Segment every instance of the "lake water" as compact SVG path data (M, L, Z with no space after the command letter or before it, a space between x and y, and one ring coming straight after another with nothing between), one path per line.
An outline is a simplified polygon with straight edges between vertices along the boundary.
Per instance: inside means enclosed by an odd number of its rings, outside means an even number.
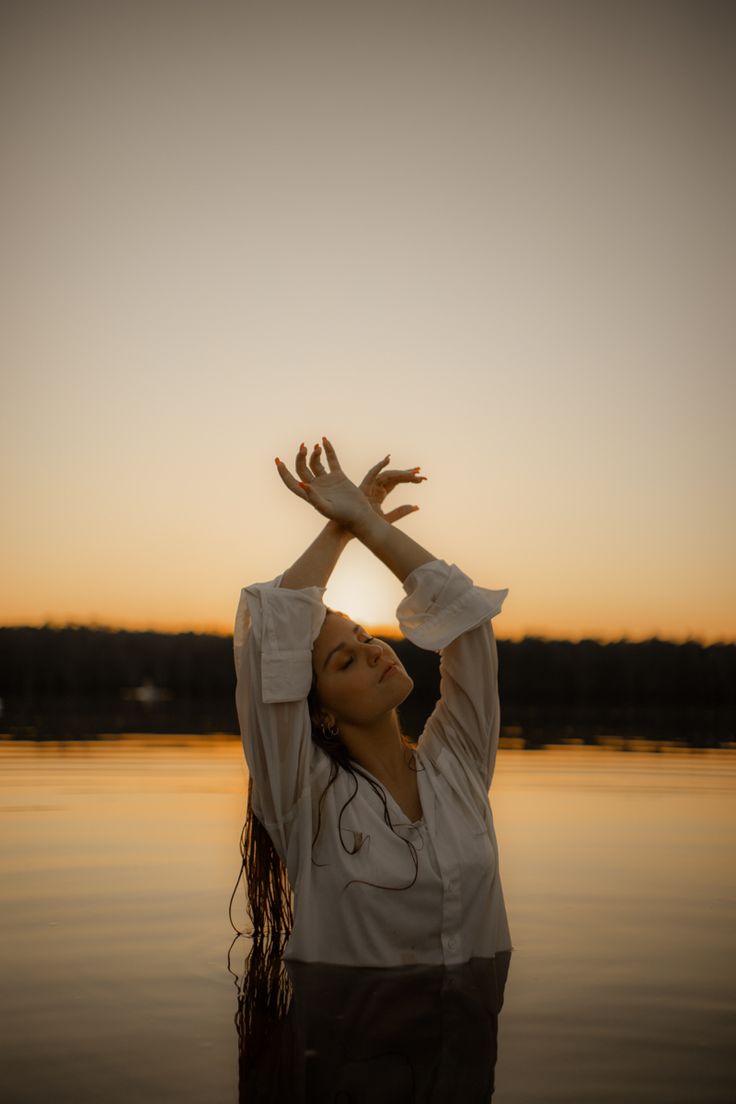
M531 751L504 747L499 753L492 794L505 894L514 945L498 1020L477 1013L476 977L431 973L405 980L403 1001L384 989L341 977L303 989L325 995L322 1009L355 1007L357 1019L325 1039L325 1055L338 1037L354 1046L339 1098L324 1087L321 1100L446 1100L439 1083L456 1084L456 1101L483 1100L470 1086L495 1078L494 1104L598 1104L604 1102L683 1104L736 1101L736 751L631 743L626 748L561 746ZM238 989L228 967L230 897L239 871L246 776L240 741L230 736L145 736L61 742L0 741L0 901L2 907L0 1061L0 1098L7 1104L27 1101L224 1102L262 1098L239 1090ZM391 1040L372 1039L394 1023L415 1052L399 1054ZM230 953L233 972L241 975L248 946L240 938ZM295 1058L297 1064L321 1049L313 1041ZM238 893L235 916L245 919L243 897ZM420 1022L414 1013L421 1007L435 1018ZM382 1062L388 1088L378 1091Z

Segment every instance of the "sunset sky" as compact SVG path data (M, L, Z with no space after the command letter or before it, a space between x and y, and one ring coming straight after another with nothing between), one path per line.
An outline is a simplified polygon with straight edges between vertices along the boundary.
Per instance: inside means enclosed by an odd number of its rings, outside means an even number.
M240 587L282 572L320 530L321 518L284 488L272 462L327 433L355 481L389 450L395 466L421 465L429 480L390 499L422 506L402 527L439 557L458 564L482 586L509 589L496 635L736 640L736 432L735 6L717 2L334 2L67 2L6 2L0 22L0 78L3 152L0 439L0 624L95 623L123 627L231 631ZM361 546L352 545L335 575L326 600L371 625L392 623L402 586Z

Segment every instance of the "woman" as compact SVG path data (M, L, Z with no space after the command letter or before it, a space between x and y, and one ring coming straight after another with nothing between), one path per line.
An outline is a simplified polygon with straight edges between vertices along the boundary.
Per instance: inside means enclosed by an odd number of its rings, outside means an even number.
M372 468L359 488L343 473L333 446L323 437L326 470L318 444L309 458L303 444L296 458L297 480L277 457L277 469L287 488L329 520L323 532L282 577L242 589L234 633L238 714L251 781L244 861L255 941L275 932L290 933L285 959L355 966L452 965L512 950L499 872L498 851L488 796L499 735L496 646L490 619L499 612L508 591L479 588L456 567L438 559L391 524L415 508L405 506L384 516L380 504L398 482L420 482L419 470L384 472L389 456ZM362 542L402 581L406 594L396 611L403 634L417 646L441 652L441 697L416 746L403 738L396 711L414 685L393 649L344 615L326 610L321 596L342 549L352 536ZM289 886L295 895L292 920Z

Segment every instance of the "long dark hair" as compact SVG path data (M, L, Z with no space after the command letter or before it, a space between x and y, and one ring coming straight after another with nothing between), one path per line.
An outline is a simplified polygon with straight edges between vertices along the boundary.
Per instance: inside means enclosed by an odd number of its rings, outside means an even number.
M231 924L237 933L243 935L232 920L232 905L241 878L245 873L246 907L252 928L250 935L255 946L274 949L283 947L293 927L293 894L287 871L266 829L253 811L252 796L252 779L249 779L246 816L240 838L241 868L230 902L229 912ZM418 875L418 854L413 842L397 832L391 818L384 789L352 759L337 730L321 726L317 720L320 704L315 671L307 701L312 727L312 740L332 759L330 777L319 799L316 831L312 843L314 847L320 832L323 805L326 794L342 770L351 775L354 783L353 791L342 807L338 820L339 841L346 852L354 855L369 838L364 837L348 846L342 838L342 815L359 791L358 777L363 778L380 799L383 807L384 821L390 829L405 842L411 856L414 871L412 879L406 885L386 886L354 879L347 885L359 882L388 890L403 890L412 887ZM417 745L402 733L404 746L413 750ZM327 614L346 616L328 608Z

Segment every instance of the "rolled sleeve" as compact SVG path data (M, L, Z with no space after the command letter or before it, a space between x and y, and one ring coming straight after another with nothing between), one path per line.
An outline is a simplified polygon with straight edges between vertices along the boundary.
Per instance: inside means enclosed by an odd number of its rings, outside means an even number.
M256 584L243 588L235 621L234 644L236 671L240 672L245 641L250 630L260 652L261 700L267 704L302 700L308 695L312 679L312 646L322 626L326 611L322 600L325 588L315 586L297 590L280 588L280 576L271 582Z
M236 704L245 755L253 785L253 810L268 830L280 855L286 862L295 812L302 798L309 794L312 771L320 764L320 752L313 743L307 699L312 681L311 647L320 630L326 611L322 601L324 588L312 587L297 590L280 588L281 576L271 582L254 584L241 590L233 634L235 666L237 675Z
M396 612L404 635L419 647L440 652L440 698L427 722L419 744L437 766L447 751L460 768L460 776L472 785L480 781L486 793L491 783L499 737L500 711L497 682L498 660L491 619L500 611L509 589L495 590L479 587L455 565L440 561L433 561L415 570L403 583L408 596L400 604Z
M474 585L472 580L454 564L449 564L441 559L420 566L406 578L403 585L407 595L396 608L399 625L404 636L417 646L429 650L439 651L462 634L489 620L501 611L508 589L492 590Z

